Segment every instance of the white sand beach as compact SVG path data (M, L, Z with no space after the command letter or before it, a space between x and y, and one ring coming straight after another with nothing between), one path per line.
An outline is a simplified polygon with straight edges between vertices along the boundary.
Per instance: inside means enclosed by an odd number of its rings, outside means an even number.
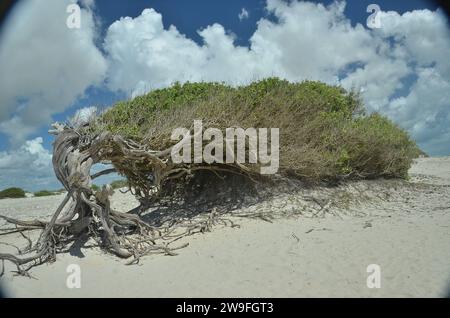
M450 290L450 157L417 159L410 171L410 183L420 185L416 188L389 188L387 198L369 204L362 203L349 209L350 213L327 213L319 217L294 216L276 219L272 223L257 219L232 218L240 227L215 226L211 232L193 235L183 239L190 245L178 251L178 256L153 255L143 258L139 264L127 266L124 261L97 248L85 248L75 255L59 254L56 262L34 268L30 272L33 278L13 276L11 264L6 264L4 277L0 281L10 297L446 297ZM0 200L0 214L27 219L48 219L62 199L61 195L50 197ZM69 264L78 264L81 270L81 288L70 289L66 285L68 274L66 270ZM368 288L366 282L369 273L365 270L369 264L378 264L381 270L381 288ZM137 203L131 195L118 193L114 196L114 204L123 210L132 208ZM0 241L17 242L24 246L26 242L18 237L0 237ZM0 245L0 251L12 251L6 246Z

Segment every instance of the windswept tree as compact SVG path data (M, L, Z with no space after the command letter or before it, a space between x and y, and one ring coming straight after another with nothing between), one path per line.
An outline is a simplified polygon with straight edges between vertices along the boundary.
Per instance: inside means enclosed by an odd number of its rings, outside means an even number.
M417 147L405 132L386 118L376 113L367 115L357 94L318 82L291 83L273 78L236 88L216 83L189 83L155 91L127 102L121 102L83 125L54 124L53 165L56 176L68 192L49 221L26 221L0 216L15 227L1 229L1 236L20 232L30 243L18 254L0 254L0 259L16 263L19 274L26 274L31 267L55 260L56 254L67 250L68 246L84 235L96 240L101 248L120 257L130 259L130 263L137 262L142 256L153 253L174 254L177 249L186 245L175 243L180 237L209 229L215 222L225 222L226 208L218 210L221 200L211 200L203 205L208 213L206 218L196 221L190 218L200 208L198 197L218 186L228 186L235 194L243 192L255 193L258 184L272 184L281 178L301 180L310 184L324 183L334 184L348 180L372 178L405 178L413 157L418 154ZM276 175L260 175L261 162L246 163L230 162L174 162L171 153L178 141L171 138L173 130L185 126L191 133L187 138L194 138L194 120L202 120L202 129L215 128L224 133L228 127L255 128L279 128L279 169ZM112 187L108 185L96 190L92 183L97 177L113 172L118 173L126 179L128 190L138 198L140 206L129 211L117 211L111 208ZM176 211L170 208L163 210L162 216L145 218L141 215L149 209L174 203L185 204L187 196L192 199L193 205ZM112 168L93 174L92 167L98 163L108 163ZM34 242L25 235L28 231L41 230L40 234Z

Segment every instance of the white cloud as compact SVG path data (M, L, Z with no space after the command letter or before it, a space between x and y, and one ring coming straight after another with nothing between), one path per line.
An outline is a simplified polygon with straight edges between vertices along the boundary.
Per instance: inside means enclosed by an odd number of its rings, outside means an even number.
M241 21L245 19L248 19L249 17L249 12L244 8L242 8L240 13L238 15L239 20Z
M136 18L123 18L110 26L105 39L105 49L108 55L108 84L111 89L124 91L132 95L141 94L152 89L168 86L176 81L221 81L237 85L269 76L278 76L293 81L308 79L319 80L332 84L340 84L349 89L353 87L361 90L368 108L387 114L409 130L425 149L433 153L450 153L449 140L441 136L450 136L450 132L445 127L450 127L450 120L447 115L442 120L442 112L450 107L450 102L442 96L450 78L450 39L445 17L442 13L425 10L417 10L400 14L393 12L380 12L381 29L371 30L359 24L353 26L344 14L345 2L336 2L329 6L309 2L273 0L267 0L266 10L276 18L276 22L265 18L260 19L248 47L235 46L233 35L226 32L220 24L213 24L198 32L204 41L200 45L180 33L174 25L164 30L161 15L152 9L145 10ZM419 96L430 77L432 73L438 79L426 87L433 93ZM439 118L439 127L425 133L425 128L438 123L429 118ZM426 108L428 124L424 126L421 108ZM417 84L412 82L417 77Z
M398 57L410 64L417 79L409 89L406 95L394 98L384 105L382 111L410 132L426 152L433 154L450 154L450 31L447 20L442 11L434 12L427 10L416 10L399 15L395 12L382 12L381 17L382 28L377 31L384 39L393 38L395 42L395 48L401 53Z
M43 147L43 137L38 137L34 139L25 141L19 148L6 151L0 151L0 190L11 187L20 187L32 192L45 189L50 190L54 190L62 188L62 186L55 176L52 163L52 156L51 152ZM101 185L122 178L118 174L114 174L106 175L94 180L94 184ZM109 164L98 163L92 166L91 174L94 174L105 169L112 168Z
M24 187L28 190L33 191L46 188L56 188L57 185L53 170L51 161L52 157L51 153L42 146L43 140L41 136L34 139L26 141L22 146L14 150L0 152L0 189L15 186Z
M351 27L350 22L342 18L344 8L343 4L336 4L328 8L310 3L293 3L289 5L279 1L268 1L268 9L277 15L281 22L277 23L262 18L258 24L258 28L250 40L250 48L236 46L232 35L226 33L222 25L214 24L198 32L203 39L203 45L199 45L179 32L174 25L164 30L161 15L152 9L145 9L141 15L133 19L129 17L117 21L109 27L105 41L105 49L108 53L109 67L108 81L111 88L134 94L169 85L176 81L223 81L233 84L240 84L268 76L280 76L291 80L314 79L337 83L337 73L351 63L366 62L375 56L370 33L361 26Z
M441 11L433 12L429 10L417 10L410 12L406 12L401 15L396 12L380 12L381 28L377 30L377 34L384 38L393 37L397 46L403 49L405 53L401 56L409 62L417 63L421 67L428 66L433 63L437 65L434 67L450 78L450 31L446 17Z
M102 55L92 42L95 35L95 25L91 10L81 10L81 29L69 29L66 24L66 20L69 15L66 11L67 5L73 1L67 0L47 0L44 5L40 0L29 0L18 3L12 14L1 40L0 53L0 131L9 135L14 144L20 144L39 127L50 124L52 114L62 112L74 102L90 85L98 84L102 81L106 68L106 63ZM89 6L93 1L88 1Z
M403 59L392 59L385 55L377 56L370 60L363 66L350 73L339 82L344 88L349 89L353 88L362 90L366 106L369 110L378 111L383 111L384 107L388 105L390 97L398 90L403 88L403 84L401 80L412 73L412 70Z
M291 80L315 79L331 83L337 83L339 73L352 63L365 63L377 56L375 50L376 44L372 40L369 32L360 25L352 27L349 20L345 19L344 12L345 5L343 2L335 3L328 7L308 2L296 2L288 3L278 0L268 0L266 8L278 18L278 23L262 18L258 23L258 27L251 39L252 49L262 59L265 68L275 70L275 74Z
M424 145L424 151L431 153L449 153L450 131L450 82L448 78L444 78L436 69L430 68L418 69L418 78L407 96L399 97L392 100L385 109L385 113L394 120L406 128L419 143Z

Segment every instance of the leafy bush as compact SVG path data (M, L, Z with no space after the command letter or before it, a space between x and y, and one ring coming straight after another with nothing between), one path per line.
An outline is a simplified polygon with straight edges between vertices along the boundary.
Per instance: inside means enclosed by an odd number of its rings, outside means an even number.
M127 180L121 179L123 180L116 180L110 183L110 184L113 189L117 189L125 187L127 187L128 183L127 185Z
M35 192L34 195L35 197L39 197L50 196L58 194L59 193L53 192L55 191L42 190L41 191Z
M151 149L162 150L176 143L170 139L173 129L179 127L192 127L194 119L202 119L204 129L212 127L224 130L228 127L280 128L280 166L279 173L315 181L330 181L346 178L405 177L414 157L418 156L420 151L405 131L380 114L365 115L363 102L355 92L347 92L343 88L313 81L293 83L275 78L271 78L234 88L220 83L196 83L176 84L169 88L157 90L131 100L118 103L103 114L93 127L95 133L106 130L140 142L145 142Z
M3 190L4 191L0 191L0 199L9 198L22 198L26 197L24 189L13 187L12 188L8 188Z
M181 106L188 106L192 104L209 98L215 94L222 94L227 91L231 91L231 88L217 83L187 83L183 85L175 83L172 87L154 90L149 94L137 97L129 101L123 101L118 103L109 111L104 114L104 118L107 130L115 133L119 133L128 137L138 137L141 135L143 126L146 120L150 118L155 110L168 110L174 107Z

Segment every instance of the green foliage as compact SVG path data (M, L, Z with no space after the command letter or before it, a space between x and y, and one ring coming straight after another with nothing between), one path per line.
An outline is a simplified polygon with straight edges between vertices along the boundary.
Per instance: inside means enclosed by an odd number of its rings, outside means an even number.
M360 118L355 121L351 130L347 134L347 143L352 146L352 156L355 160L354 165L362 172L368 172L369 168L381 171L385 175L397 177L406 178L411 164L411 158L417 157L420 151L415 142L410 139L407 133L385 117L377 113L374 113L369 116Z
M58 194L58 193L54 191L42 190L41 191L35 192L34 195L36 197L50 196Z
M169 88L156 90L128 101L120 102L103 114L95 128L98 132L106 130L146 143L151 149L165 149L175 143L170 138L173 129L179 127L192 127L194 119L202 119L204 128L213 127L223 130L228 127L263 127L280 129L280 173L316 181L325 181L345 178L406 177L413 158L419 155L420 151L407 133L386 118L378 114L365 115L363 103L356 92L347 92L343 88L313 81L293 83L275 78L268 78L246 86L232 87L218 83L196 83L176 84Z
M20 188L12 187L13 188L9 188L2 190L4 191L0 191L0 199L9 198L23 198L26 196L24 190Z
M139 137L142 131L142 126L147 119L151 118L155 111L160 110L165 110L181 106L188 106L196 102L205 100L214 95L223 93L228 90L231 91L231 88L218 83L188 83L182 84L176 83L171 87L163 89L157 89L148 94L134 98L132 100L118 103L111 109L104 114L103 119L107 123L106 130L131 137Z
M125 187L129 186L128 185L127 180L123 179L121 180L116 180L110 183L110 184L113 189L117 189Z
M99 191L100 189L100 187L98 185L94 184L92 184L91 187L93 191Z

